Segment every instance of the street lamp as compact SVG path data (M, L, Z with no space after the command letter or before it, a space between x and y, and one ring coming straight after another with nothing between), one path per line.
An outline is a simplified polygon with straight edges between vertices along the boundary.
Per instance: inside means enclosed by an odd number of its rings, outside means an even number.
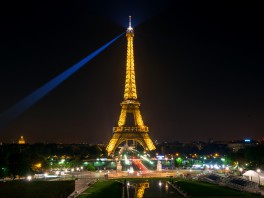
M82 176L83 166L81 166L80 168L81 174L81 178Z
M32 180L32 176L27 176L27 180L30 181Z
M73 180L74 176L74 168L71 168L72 178Z
M228 175L229 169L229 167L226 167L225 169L226 175Z
M240 173L240 177L242 174L243 168L239 168Z
M259 180L259 187L260 185L260 174L261 170L259 169L257 169L258 176Z
M44 173L44 179L46 179L48 175L48 173Z
M116 165L116 173L117 175L118 168L117 164L118 160L117 156L115 159Z

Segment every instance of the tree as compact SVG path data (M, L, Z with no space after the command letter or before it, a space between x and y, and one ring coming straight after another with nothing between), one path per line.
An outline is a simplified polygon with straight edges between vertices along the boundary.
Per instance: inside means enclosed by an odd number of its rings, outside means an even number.
M96 170L94 166L90 163L88 165L87 163L86 169L89 171L95 171Z
M8 153L2 152L0 154L0 178L3 178L8 176L8 171L9 173L8 168Z
M8 159L8 164L11 176L13 177L13 180L18 174L19 178L20 176L24 176L31 173L30 159L29 158L26 154L22 153L11 153Z

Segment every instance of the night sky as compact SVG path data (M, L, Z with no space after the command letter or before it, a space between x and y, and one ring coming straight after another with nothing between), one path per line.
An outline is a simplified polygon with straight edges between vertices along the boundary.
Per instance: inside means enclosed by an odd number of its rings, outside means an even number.
M0 114L50 80L121 33L126 31L128 24L128 16L132 14L132 23L135 33L134 47L137 90L144 122L150 129L150 135L153 140L186 142L194 140L208 141L209 137L215 140L234 140L247 138L258 139L264 137L264 88L263 49L264 43L263 18L263 6L255 2L227 1L149 1L123 1L112 3L105 1L55 1L10 2L0 6L0 58L1 62L0 83ZM108 143L112 133L112 127L117 125L124 89L126 54L126 37L123 36L63 83L43 98L28 110L0 130L0 142L17 142L20 135L24 135L27 142L98 143Z

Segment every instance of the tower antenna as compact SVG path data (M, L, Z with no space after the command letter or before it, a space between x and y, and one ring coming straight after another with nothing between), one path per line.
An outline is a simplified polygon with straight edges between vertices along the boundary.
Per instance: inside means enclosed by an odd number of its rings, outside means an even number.
M129 28L132 28L131 23L131 16L129 16Z
M133 29L131 25L131 16L129 16L129 27L127 29L127 33L133 33Z

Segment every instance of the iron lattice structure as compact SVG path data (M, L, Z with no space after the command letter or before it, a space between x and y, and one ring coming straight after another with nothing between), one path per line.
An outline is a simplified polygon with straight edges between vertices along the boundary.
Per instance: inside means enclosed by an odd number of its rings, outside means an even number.
M124 95L124 99L121 104L121 112L118 123L118 127L113 127L113 135L106 149L109 156L114 152L118 145L125 141L129 140L133 140L141 144L145 150L154 150L156 149L149 135L149 129L144 123L139 109L140 105L139 101L137 99L137 95L135 75L134 58L133 41L134 35L134 31L131 25L131 16L129 22L129 26L126 31L127 43L127 53L126 70L126 74ZM133 114L134 122L134 126L125 126L126 122L127 114Z

